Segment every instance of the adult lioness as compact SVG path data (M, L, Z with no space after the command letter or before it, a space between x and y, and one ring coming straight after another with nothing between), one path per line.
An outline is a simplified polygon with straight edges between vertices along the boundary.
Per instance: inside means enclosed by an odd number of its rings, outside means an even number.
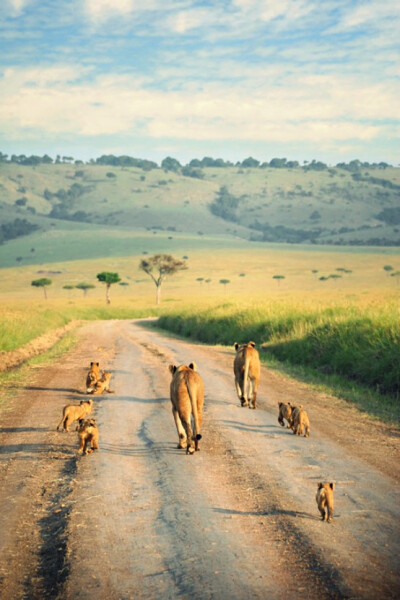
M202 437L200 433L202 422L202 416L204 400L204 384L202 378L197 372L195 363L192 363L188 366L182 365L178 367L174 365L168 365L172 376L170 387L170 396L172 404L172 410L179 438L178 448L186 448L186 454L192 454L199 449L199 441ZM193 421L193 430L192 427L192 419Z
M258 351L255 348L255 343L251 340L248 344L240 345L235 342L236 355L234 361L234 367L235 383L238 396L242 406L247 406L254 409L256 408L257 391L260 379L260 363Z
M91 399L89 400L82 400L79 405L68 405L64 407L63 412L63 416L58 426L57 427L57 431L63 426L64 431L68 432L70 424L75 421L83 418L91 413L92 409L93 400Z
M90 365L90 369L87 375L86 380L86 388L87 394L90 390L96 383L100 378L99 366L99 362L91 362Z

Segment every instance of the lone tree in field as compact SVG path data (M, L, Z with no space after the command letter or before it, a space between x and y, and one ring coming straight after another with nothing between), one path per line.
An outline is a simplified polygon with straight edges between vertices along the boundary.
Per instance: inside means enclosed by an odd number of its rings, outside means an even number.
M187 265L183 261L176 259L172 256L167 254L156 254L146 259L142 259L139 264L139 268L151 277L156 286L156 302L159 306L161 298L161 286L166 277L173 275L179 271L187 269Z
M68 291L68 295L70 295L71 291L72 290L76 287L75 286L70 284L67 284L63 286L63 290L64 289Z
M37 287L42 287L44 292L44 296L46 300L47 299L46 286L48 286L52 284L52 280L51 280L47 278L39 278L41 279L33 280L31 283L32 286Z
M106 303L110 305L109 291L112 284L120 282L121 280L118 274L119 273L104 272L100 272L102 273L97 274L97 279L101 282L105 283L106 285Z
M83 295L86 296L87 296L87 291L90 289L94 289L95 287L95 285L83 282L78 284L74 287L77 289L79 289L83 291Z
M285 276L281 275L275 275L274 274L273 279L277 280L279 286L281 280L285 279Z
M230 283L230 280L228 279L220 279L219 282L221 284L225 287L223 288L226 289L226 285Z

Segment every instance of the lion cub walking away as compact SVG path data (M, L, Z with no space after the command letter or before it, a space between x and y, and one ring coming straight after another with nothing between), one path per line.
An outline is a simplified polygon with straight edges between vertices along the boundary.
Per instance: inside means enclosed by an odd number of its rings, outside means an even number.
M188 366L182 365L178 367L174 365L168 365L172 376L170 387L170 395L172 406L172 410L179 438L178 448L186 448L186 453L191 454L200 450L199 445L199 441L202 437L200 433L202 422L202 416L204 400L204 383L199 373L197 373L195 363L192 363Z
M88 389L88 393L95 395L99 395L105 392L112 393L116 393L109 388L110 381L112 376L112 372L107 372L103 370L102 372L102 376L95 384L92 388Z
M241 345L235 342L236 355L234 361L234 367L235 383L238 396L242 406L247 406L254 409L256 408L257 391L260 379L260 365L259 354L255 347L255 342L251 341L247 344Z
M100 362L91 362L90 365L90 369L87 375L86 380L86 393L89 393L89 391L96 383L100 378L99 363Z
M78 454L82 452L85 455L99 449L98 440L98 428L95 419L80 419L77 427L79 442Z
M310 425L308 416L302 405L297 407L293 407L292 414L292 423L291 428L293 429L293 433L298 435L302 435L304 430L304 437L309 437L310 429Z
M333 482L329 483L325 483L319 482L316 497L316 501L323 521L331 522L333 518L334 502L333 492L335 485ZM325 508L327 509L325 512Z
M89 400L82 400L79 405L68 405L64 407L63 412L63 416L60 422L57 427L58 431L62 426L65 432L69 432L69 425L75 421L83 418L91 413L92 409L93 400Z
M281 426L285 426L284 419L287 421L287 428L291 428L292 427L293 417L292 417L294 406L291 405L289 401L288 403L279 402L278 404L279 408L279 412L278 421L279 422Z

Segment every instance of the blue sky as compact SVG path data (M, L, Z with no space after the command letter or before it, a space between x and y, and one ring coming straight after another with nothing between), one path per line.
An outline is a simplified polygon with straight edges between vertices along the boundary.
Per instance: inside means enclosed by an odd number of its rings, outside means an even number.
M0 149L3 153L64 155L85 160L107 153L123 154L160 161L169 154L184 162L205 156L235 161L252 156L264 162L276 156L301 161L315 159L333 164L354 159L399 163L400 111L400 13L398 1L262 0L66 0L1 0L0 29Z

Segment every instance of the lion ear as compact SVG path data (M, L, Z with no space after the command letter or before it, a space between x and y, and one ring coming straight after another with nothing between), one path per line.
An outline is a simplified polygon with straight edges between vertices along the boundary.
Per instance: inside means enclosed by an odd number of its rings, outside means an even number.
M195 362L192 362L188 365L190 366L188 367L194 371L198 370L197 369L196 363Z
M171 364L170 364L168 368L170 369L168 370L172 373L170 374L174 374L176 371L176 366Z
M234 345L236 351L237 349L238 351L239 345L236 341Z
M332 481L329 485L332 490L334 490L335 485Z
M98 362L96 364L98 368L100 365L100 363Z
M323 486L322 482L318 482L317 486L318 484L318 489L321 489Z
M288 402L288 405L291 406L291 404L292 403Z
M253 346L251 347L255 348L256 344L254 341L250 341L248 345Z

